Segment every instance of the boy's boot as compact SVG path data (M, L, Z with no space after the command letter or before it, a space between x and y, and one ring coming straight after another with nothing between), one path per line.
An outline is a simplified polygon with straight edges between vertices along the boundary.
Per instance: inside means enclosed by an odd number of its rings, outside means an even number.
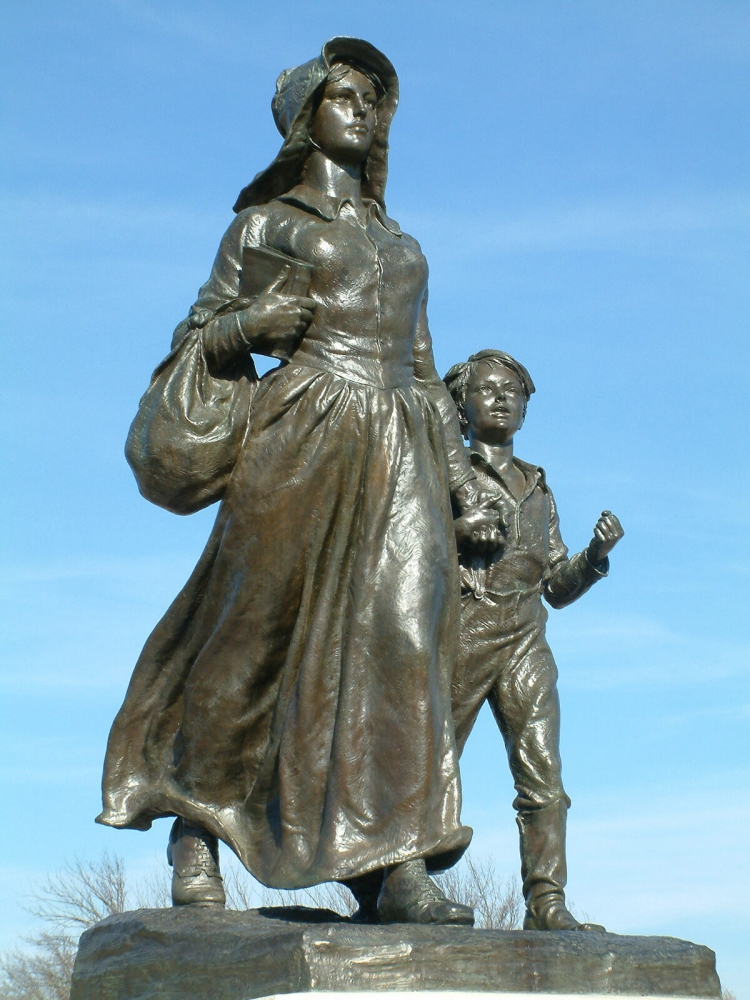
M205 905L224 906L226 901L222 878L220 873L218 839L200 827L178 817L172 827L167 852L167 859L173 869L172 880L172 906L191 905Z
M456 924L474 926L474 912L472 908L448 899L427 874L424 859L416 859L386 868L378 904L380 923Z
M566 907L564 890L567 879L565 847L565 836L567 805L565 801L559 800L553 804L537 809L518 812L517 821L520 832L521 866L526 911L523 930L576 930L605 931L602 925L578 922Z
M381 868L347 880L342 880L341 884L345 885L353 894L358 904L358 909L350 916L351 921L356 923L373 924L379 923L378 906L378 899L383 884L384 870Z

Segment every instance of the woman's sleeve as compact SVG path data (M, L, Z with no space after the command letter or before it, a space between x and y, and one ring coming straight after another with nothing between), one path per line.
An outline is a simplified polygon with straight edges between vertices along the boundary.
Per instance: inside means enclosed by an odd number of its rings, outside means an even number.
M237 298L239 291L243 247L249 243L259 243L262 220L257 212L251 209L237 215L223 236L209 278L201 288L188 316L175 330L172 342L172 349L179 345L190 329L201 328L204 353L211 369L217 374L237 364L238 356L248 350L236 315L231 312L217 316L219 311Z
M442 418L443 432L449 469L451 494L455 494L460 488L471 481L476 483L476 476L465 450L454 403L445 385L436 370L427 318L427 293L425 293L420 312L414 344L414 371L417 382L430 397L436 406ZM470 502L461 506L471 506Z
M189 514L220 499L230 478L243 441L252 400L257 384L257 375L246 345L232 356L220 325L236 320L232 313L216 316L217 311L237 297L244 241L248 236L248 218L237 217L224 236L210 276L188 316L174 331L171 354L159 365L141 402L128 436L126 454L143 496L174 513Z

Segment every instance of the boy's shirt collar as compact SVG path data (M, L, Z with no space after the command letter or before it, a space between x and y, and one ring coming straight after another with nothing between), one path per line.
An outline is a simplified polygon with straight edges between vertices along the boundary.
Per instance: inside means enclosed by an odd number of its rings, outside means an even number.
M517 502L523 502L534 490L538 485L544 492L548 492L545 472L543 468L524 461L514 456L513 462L523 473L526 480L526 485L521 498ZM468 447L467 452L472 465L480 469L491 478L500 483L509 494L513 495L503 477L485 458L482 454Z

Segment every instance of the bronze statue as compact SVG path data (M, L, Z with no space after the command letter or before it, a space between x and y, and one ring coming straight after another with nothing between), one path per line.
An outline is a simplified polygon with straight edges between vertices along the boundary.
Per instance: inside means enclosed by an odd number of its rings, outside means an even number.
M264 885L293 889L335 879L349 885L360 903L359 920L472 923L472 910L447 899L426 874L455 864L472 835L460 822L460 786L449 691L459 632L460 591L451 502L483 532L482 545L493 544L498 515L480 507L476 474L466 455L451 398L435 370L427 321L427 266L418 244L385 213L388 133L399 95L396 71L381 52L358 38L333 38L318 58L281 74L271 108L284 142L276 159L241 192L212 271L144 398L129 438L128 456L145 496L183 514L221 499L214 529L195 571L147 642L111 732L104 771L102 824L146 830L157 817L176 816L170 840L174 904L224 904L217 843L224 840ZM283 363L258 381L250 352L280 357Z
M513 440L524 419L528 400L536 389L525 367L502 351L484 350L450 369L445 378L469 444L468 453L482 487L497 510L505 537L503 546L482 554L475 550L489 535L489 528L470 511L454 522L460 553L462 585L461 643L452 692L457 745L462 751L482 704L488 700L503 737L517 793L514 803L520 834L523 889L527 909L523 928L534 930L604 930L598 925L578 922L565 906L566 865L565 848L566 815L570 801L562 785L559 746L559 707L556 666L545 636L546 613L541 596L555 609L569 605L609 572L608 555L624 533L614 514L603 511L587 549L569 558L561 536L555 503L542 469L514 457Z

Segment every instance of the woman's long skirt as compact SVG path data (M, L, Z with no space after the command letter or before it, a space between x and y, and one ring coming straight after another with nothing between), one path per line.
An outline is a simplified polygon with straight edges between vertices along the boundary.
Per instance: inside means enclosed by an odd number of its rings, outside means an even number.
M288 366L261 380L246 439L207 546L191 578L147 642L110 735L103 782L104 810L98 821L114 826L146 829L157 816L179 815L206 828L231 846L249 870L266 885L291 889L348 877L411 858L426 857L431 869L451 865L467 846L472 831L460 825L460 783L450 712L450 683L459 626L459 589L441 419L429 396L415 385L383 390L310 368Z

